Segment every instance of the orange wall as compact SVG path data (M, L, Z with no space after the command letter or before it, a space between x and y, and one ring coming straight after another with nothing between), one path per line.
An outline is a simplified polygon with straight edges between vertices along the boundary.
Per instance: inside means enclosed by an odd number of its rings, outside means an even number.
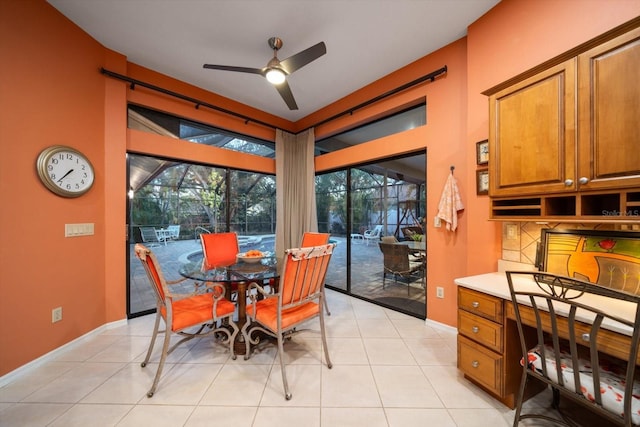
M0 157L0 192L2 199L0 216L0 374L4 374L104 324L106 308L105 193L107 186L105 167L105 80L97 71L105 60L105 49L42 1L2 1L0 6L0 141L5 154ZM66 144L82 150L93 163L96 174L94 188L84 196L76 199L61 198L48 191L38 180L34 163L40 151L51 144ZM95 234L90 237L64 238L64 223L95 223ZM63 322L51 324L51 309L63 306ZM123 281L109 284L123 287ZM116 276L122 278L125 272L118 271ZM125 316L121 308L118 318ZM117 249L123 254L124 245Z
M428 318L454 326L456 302L453 278L493 270L500 253L500 226L488 222L488 198L475 196L475 142L487 138L487 101L480 91L640 14L640 2L621 0L504 0L469 28L469 36L293 124L127 62L125 57L103 47L42 0L0 1L0 143L7 153L0 157L0 193L3 197L0 222L0 376L5 374L109 322L125 319L126 250L125 237L126 149L150 150L151 138L126 131L126 100L130 100L257 137L273 139L273 130L158 95L141 88L131 91L126 83L102 76L97 70L102 67L226 107L290 131L301 130L326 117L447 64L448 75L317 129L317 136L325 135L425 97L428 104L428 126L388 138L352 150L316 159L319 170L419 148L427 148L428 214L431 223L450 164L454 166L465 205L456 234L429 226ZM97 172L94 189L79 199L63 199L47 191L39 182L34 167L38 153L50 144L68 144L86 152ZM64 238L64 223L93 222L96 227L94 236ZM203 159L199 150L179 143L164 155ZM273 165L261 159L249 158L254 170L273 171ZM51 324L51 308L63 306L63 322ZM434 298L435 286L445 286L445 300ZM232 155L225 162L247 162L246 158ZM219 162L220 157L204 153L204 161Z

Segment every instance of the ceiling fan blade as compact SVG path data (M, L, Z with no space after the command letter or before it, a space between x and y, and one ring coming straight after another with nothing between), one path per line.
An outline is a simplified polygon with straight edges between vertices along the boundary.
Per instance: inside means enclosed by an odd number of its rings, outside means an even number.
M263 69L243 67L231 66L218 65L208 64L204 64L202 68L210 69L230 71L249 73L263 75Z
M288 58L280 61L280 65L288 75L318 58L326 53L326 46L324 42L321 42Z
M274 86L277 90L291 111L292 110L298 110L298 107L292 93L287 81L286 80L282 83Z

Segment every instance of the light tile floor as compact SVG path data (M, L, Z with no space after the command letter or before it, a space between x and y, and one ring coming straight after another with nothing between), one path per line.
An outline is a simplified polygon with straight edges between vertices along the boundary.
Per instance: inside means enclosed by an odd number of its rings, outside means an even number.
M326 318L333 369L324 364L317 320L309 325L311 330L298 335L285 344L288 376L293 398L288 402L284 398L276 347L268 342L259 345L249 360L232 360L226 348L205 338L188 342L170 355L156 394L150 399L145 395L155 373L156 363L140 368L153 326L153 316L131 319L126 326L114 328L64 352L55 359L24 374L0 389L0 426L165 426L342 427L355 426L378 427L442 426L477 427L512 425L513 412L465 380L456 368L456 337L454 329L426 324L421 320L328 290L327 295L332 314ZM528 406L546 404L546 399L533 399ZM152 360L158 361L157 348Z

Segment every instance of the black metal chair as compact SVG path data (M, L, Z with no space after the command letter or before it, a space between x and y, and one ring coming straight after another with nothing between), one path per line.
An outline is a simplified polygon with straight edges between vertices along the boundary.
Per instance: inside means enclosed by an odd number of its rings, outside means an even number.
M513 425L517 426L522 419L537 418L568 426L576 425L572 419L559 408L560 396L568 398L585 408L619 425L630 426L640 424L640 382L635 380L640 340L640 296L630 294L591 283L547 273L533 272L506 272L521 344L523 371ZM521 413L527 382L533 378L552 388L552 407L558 411L559 419L540 413ZM616 352L612 348L612 336L629 335L621 339L616 339Z
M393 274L396 284L398 276L408 279L416 278L416 275L422 279L422 287L425 288L425 264L424 260L414 261L410 260L410 248L406 245L399 243L384 243L380 242L379 247L383 254L383 290L385 286L386 278L387 273ZM408 281L407 286L407 290L408 296L410 291L410 284Z

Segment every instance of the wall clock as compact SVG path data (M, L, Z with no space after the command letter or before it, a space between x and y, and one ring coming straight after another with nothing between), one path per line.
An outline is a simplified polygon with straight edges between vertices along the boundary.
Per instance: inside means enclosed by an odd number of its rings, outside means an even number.
M60 196L65 197L77 197L87 192L93 185L95 176L93 166L87 157L79 151L71 147L59 145L55 145L44 149L39 155L37 161L37 172L40 179L47 189Z

